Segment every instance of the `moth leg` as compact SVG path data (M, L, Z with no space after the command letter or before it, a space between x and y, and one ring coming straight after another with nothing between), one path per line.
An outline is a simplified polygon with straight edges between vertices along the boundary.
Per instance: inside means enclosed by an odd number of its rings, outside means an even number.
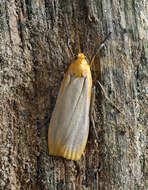
M106 93L102 85L99 81L97 81L101 88L103 92L105 97L111 105L115 108L116 108L117 111L125 116L125 114L121 111L120 110L117 106L118 105L116 105L110 100L106 94Z
M95 135L98 141L98 136L95 125L95 117L96 119L94 106L95 100L95 86L93 86L91 96L90 109L90 118L95 134Z

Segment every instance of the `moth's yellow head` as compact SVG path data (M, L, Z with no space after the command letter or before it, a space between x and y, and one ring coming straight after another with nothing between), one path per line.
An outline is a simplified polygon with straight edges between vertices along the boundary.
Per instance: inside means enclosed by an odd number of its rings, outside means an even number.
M78 53L78 58L83 59L85 59L85 55L82 53Z

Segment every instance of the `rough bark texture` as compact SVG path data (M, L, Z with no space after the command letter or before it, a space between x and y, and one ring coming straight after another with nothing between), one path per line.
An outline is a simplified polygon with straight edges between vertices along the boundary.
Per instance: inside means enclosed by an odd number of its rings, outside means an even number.
M147 0L113 0L81 0L0 0L0 189L5 190L16 190L20 189L25 190L41 189L68 190L82 189L89 190L148 190L148 132L147 128L148 124L148 15L148 5ZM104 96L101 89L97 84L97 91L95 108L96 116L95 122L99 138L99 141L96 140L92 127L90 125L90 133L85 153L81 160L77 162L66 160L62 158L49 156L47 144L47 134L50 117L54 107L61 81L68 66L74 58L72 54L76 55L81 50L90 59L94 51L94 49L110 30L113 34L107 43L107 47L104 55L98 56L95 61L96 75L103 85L106 93ZM107 101L106 95L111 101Z

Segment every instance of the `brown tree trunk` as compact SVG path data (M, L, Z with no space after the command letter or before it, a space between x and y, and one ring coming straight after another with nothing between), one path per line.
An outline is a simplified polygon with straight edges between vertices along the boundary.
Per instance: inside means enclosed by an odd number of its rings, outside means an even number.
M62 189L73 190L77 189L94 190L144 190L148 189L148 146L147 144L148 109L148 15L147 17L148 8L146 0L118 1L120 0L110 1L101 0L95 1L89 0L85 1L73 0L1 0L0 3L0 189L23 190L47 190L51 189L58 190ZM107 42L107 46L104 55L100 54L95 61L95 75L104 87L105 94L98 84L96 87L96 96L95 107L96 117L95 122L99 140L96 139L92 126L90 124L90 133L85 153L81 160L77 162L71 161L58 157L49 156L47 144L47 135L49 123L59 89L61 81L68 66L80 50L90 59L96 46L101 42L109 31L112 31L111 37Z

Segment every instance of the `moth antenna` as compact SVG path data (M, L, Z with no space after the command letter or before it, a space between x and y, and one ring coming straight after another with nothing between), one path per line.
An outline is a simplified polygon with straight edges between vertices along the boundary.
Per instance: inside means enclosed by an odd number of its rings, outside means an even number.
M111 34L111 32L109 32L109 33L105 38L95 49L94 54L91 59L90 64L91 67L97 54L100 50L104 47L105 43L110 36Z

